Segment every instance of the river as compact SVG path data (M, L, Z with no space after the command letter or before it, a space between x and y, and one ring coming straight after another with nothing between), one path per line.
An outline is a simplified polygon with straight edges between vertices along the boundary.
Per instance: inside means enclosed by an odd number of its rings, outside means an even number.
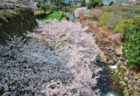
M66 13L72 22L75 22L75 18L72 13L68 12Z

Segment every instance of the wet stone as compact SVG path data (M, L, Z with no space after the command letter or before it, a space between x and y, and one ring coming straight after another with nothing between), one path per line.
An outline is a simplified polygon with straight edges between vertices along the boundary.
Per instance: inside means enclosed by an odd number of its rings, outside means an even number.
M80 92L80 95L78 96L89 96L89 94L85 92Z
M49 86L51 89L55 89L57 86L54 84Z
M92 86L91 88L93 91L97 89L97 86Z
M74 94L76 94L77 93L77 89L73 89L70 91Z
M93 78L96 76L94 72L92 75L92 79Z

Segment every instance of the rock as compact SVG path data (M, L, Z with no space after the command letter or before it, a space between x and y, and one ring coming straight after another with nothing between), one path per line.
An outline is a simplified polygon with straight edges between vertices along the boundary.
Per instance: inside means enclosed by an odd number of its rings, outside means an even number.
M0 84L0 91L4 89L3 88Z
M89 94L85 92L80 92L80 95L78 96L89 96Z
M94 72L92 75L92 79L93 78L96 76Z
M74 94L76 94L77 93L77 89L73 89L70 91Z
M93 91L97 89L97 86L92 86L91 88Z
M54 84L49 86L51 89L55 89L57 86Z

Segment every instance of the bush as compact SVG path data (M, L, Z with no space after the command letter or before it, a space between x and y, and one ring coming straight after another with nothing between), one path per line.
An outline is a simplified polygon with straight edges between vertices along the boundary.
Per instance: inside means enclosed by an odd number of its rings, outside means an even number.
M88 9L97 7L102 6L103 2L102 4L102 0L89 0L87 4Z
M126 19L121 21L117 24L117 25L114 30L115 33L121 33L123 35L127 36L133 34L133 33L135 29L134 20L132 19Z
M137 32L131 36L130 36L128 41L124 43L124 45L123 48L124 46L123 51L124 57L130 61L130 66L134 66L135 65L140 68L140 31L138 32Z
M136 32L138 32L139 31L140 33L140 17L138 17L133 20L133 24L135 27Z
M140 24L140 18L136 18L132 19L128 19L120 21L114 30L114 32L120 33L124 36L123 37L125 40L123 47L123 56L127 59L129 60L130 67L135 67L140 68L140 26L139 28Z

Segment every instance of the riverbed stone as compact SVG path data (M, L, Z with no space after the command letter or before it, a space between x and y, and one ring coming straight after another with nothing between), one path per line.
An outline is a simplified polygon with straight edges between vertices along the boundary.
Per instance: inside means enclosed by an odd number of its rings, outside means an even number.
M80 92L80 95L78 96L88 96L90 95L86 92Z
M76 94L77 93L77 89L73 89L70 91L74 94Z

